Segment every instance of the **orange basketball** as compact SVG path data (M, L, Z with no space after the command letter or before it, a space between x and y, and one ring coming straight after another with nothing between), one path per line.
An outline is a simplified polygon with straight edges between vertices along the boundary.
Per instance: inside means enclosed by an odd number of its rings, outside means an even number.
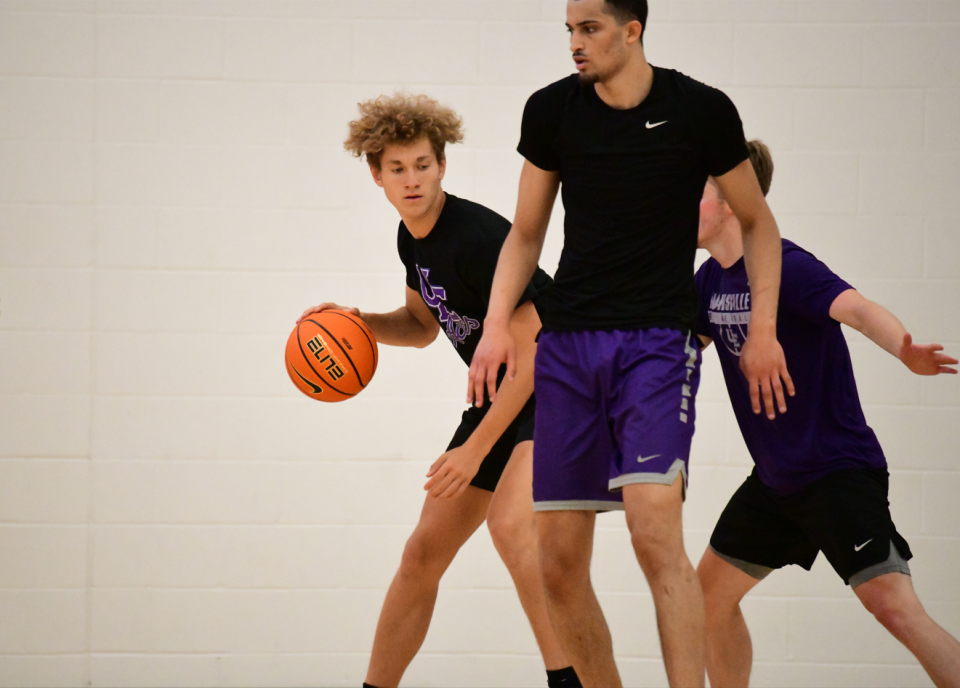
M378 349L373 333L361 319L347 312L339 310L327 310L312 314L298 323L288 338L285 354L287 372L296 387L310 398L328 402L338 402L353 397L365 388L374 375L378 361Z

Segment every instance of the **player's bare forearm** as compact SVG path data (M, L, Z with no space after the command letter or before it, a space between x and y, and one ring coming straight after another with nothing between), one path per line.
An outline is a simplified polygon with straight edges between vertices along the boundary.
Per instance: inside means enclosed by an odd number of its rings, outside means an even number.
M454 498L462 494L476 474L483 460L524 407L533 391L533 369L536 346L535 338L540 328L540 322L533 304L529 302L518 307L510 322L510 331L517 344L517 374L511 379L507 378L501 383L500 391L493 400L490 408L478 426L463 445L446 452L433 464L427 474L428 480L424 487L430 496L441 499Z
M501 249L493 282L490 301L485 321L494 326L506 326L513 314L516 304L536 269L559 184L558 173L544 171L525 161L521 174L516 214L510 232Z
M379 342L389 345L423 348L433 342L439 331L439 326L419 292L405 286L405 305L390 313L360 313L360 317L368 324Z
M438 328L430 328L420 321L405 305L394 311L386 313L369 313L361 312L360 317L370 328L379 343L394 346L423 348L433 342L437 336Z
M848 289L836 297L831 305L829 313L832 318L858 331L892 355L899 358L900 349L906 329L896 316L881 305L867 299L854 289Z
M346 311L361 318L371 330L378 343L395 346L401 346L422 348L433 342L439 331L439 325L419 293L408 286L405 289L405 305L389 313L362 313L355 307L342 306L332 302L326 302L308 309L299 317L298 323L311 314L333 309Z
M913 343L911 336L898 318L883 306L864 297L854 289L848 289L835 298L829 313L832 318L855 329L892 355L897 358L914 373L922 375L934 375L942 373L956 373L956 369L949 367L958 364L956 359L941 353L943 347L938 344L917 345Z
M762 193L750 160L747 159L725 174L715 178L725 200L739 221L742 233L744 260L751 291L751 317L748 337L754 335L775 335L782 259L782 247L780 235L775 219Z
M716 178L719 188L741 225L745 266L751 290L751 308L749 330L740 358L740 367L748 382L753 411L758 414L764 409L771 420L775 418L774 402L781 413L787 412L784 388L791 397L795 391L787 367L782 348L776 338L776 323L782 261L782 246L776 222L764 197L749 159L743 161L732 170Z
M485 326L489 324L506 326L512 317L516 304L535 271L542 247L543 236L538 241L520 228L515 223L501 249L491 291L491 296L485 319Z
M534 306L530 301L517 308L511 323L511 332L517 344L517 371L513 379L504 379L489 410L465 445L474 447L485 456L490 451L495 443L526 404L534 390L534 362L536 350L536 336L540 329L540 322Z
M559 173L545 171L525 161L520 180L517 210L512 228L501 249L484 324L484 333L475 351L468 375L467 403L473 403L478 400L482 403L484 385L487 389L492 402L496 397L496 377L500 364L507 363L507 380L514 378L516 370L516 343L510 334L510 323L518 301L536 268L559 185Z
M778 229L772 214L768 211L758 217L749 225L742 225L744 256L744 260L751 291L751 315L749 333L762 333L775 335L782 261L782 246Z

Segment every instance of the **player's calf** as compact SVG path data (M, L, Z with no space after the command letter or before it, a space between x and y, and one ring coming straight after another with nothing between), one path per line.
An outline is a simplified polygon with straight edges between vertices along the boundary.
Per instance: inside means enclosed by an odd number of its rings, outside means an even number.
M960 686L960 643L929 617L916 595L909 575L898 573L888 573L871 579L855 587L854 591L867 610L915 655L936 686Z

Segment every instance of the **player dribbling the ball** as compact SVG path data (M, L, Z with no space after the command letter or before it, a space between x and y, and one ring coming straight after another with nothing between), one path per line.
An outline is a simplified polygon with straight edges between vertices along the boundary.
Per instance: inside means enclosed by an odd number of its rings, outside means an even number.
M441 577L462 545L486 519L496 548L511 574L545 662L549 686L580 686L578 679L563 654L548 618L538 561L538 548L532 507L533 363L540 320L533 302L552 281L538 268L517 303L511 330L517 342L519 364L514 379L503 379L493 403L478 403L467 410L445 453L430 467L421 517L406 545L399 568L388 591L378 623L365 686L396 687L426 637ZM366 313L349 308L369 326L380 344L423 347L434 341L441 328L467 366L480 338L500 248L509 231L511 222L483 206L445 193L441 187L446 167L444 145L462 140L461 119L454 111L425 96L395 95L360 103L360 117L351 123L345 148L357 157L365 156L373 177L401 216L397 240L398 250L406 271L406 304L391 313ZM304 316L340 305L325 303L305 311Z

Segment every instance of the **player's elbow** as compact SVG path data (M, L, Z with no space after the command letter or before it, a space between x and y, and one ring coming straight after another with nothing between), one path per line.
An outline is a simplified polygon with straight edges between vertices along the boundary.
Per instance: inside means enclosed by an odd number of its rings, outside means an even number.
M435 341L439 332L439 326L434 326L432 327L424 327L422 333L413 344L414 347L420 349L427 347Z

